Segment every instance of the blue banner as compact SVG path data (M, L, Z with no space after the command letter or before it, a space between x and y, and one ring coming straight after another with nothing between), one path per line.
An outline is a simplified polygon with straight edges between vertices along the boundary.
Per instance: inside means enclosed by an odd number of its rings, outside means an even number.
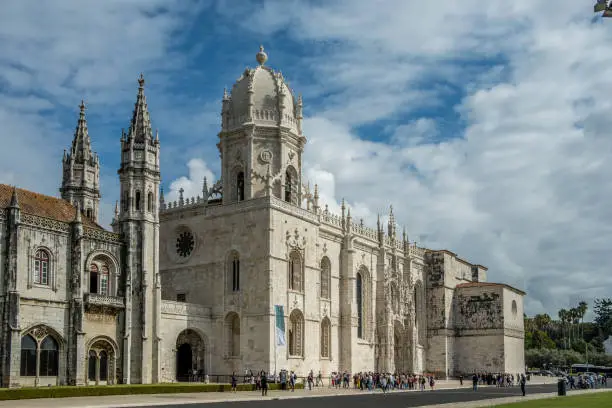
M276 335L276 344L283 346L286 344L285 335L284 307L281 305L275 305L276 325L275 329Z

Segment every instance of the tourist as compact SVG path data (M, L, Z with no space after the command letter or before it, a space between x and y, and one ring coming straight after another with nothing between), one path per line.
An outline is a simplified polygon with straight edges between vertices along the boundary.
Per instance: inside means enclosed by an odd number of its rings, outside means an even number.
M235 372L233 372L231 378L231 391L233 392L237 392L237 378L235 374Z
M309 390L312 390L312 388L314 381L314 374L312 370L311 370L309 374L307 379Z
M267 383L268 381L265 371L261 371L261 376L260 374L261 380L261 384L262 396L267 396L268 385Z
M524 375L522 375L520 380L520 384L521 388L522 396L525 396L526 392L526 379Z
M473 391L477 391L478 383L478 375L475 373L472 378L473 390Z

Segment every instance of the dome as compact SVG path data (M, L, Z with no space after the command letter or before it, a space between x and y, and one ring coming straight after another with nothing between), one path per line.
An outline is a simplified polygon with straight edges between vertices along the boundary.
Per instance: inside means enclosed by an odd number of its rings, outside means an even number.
M301 119L301 109L297 105L293 93L280 72L276 72L272 69L264 65L267 60L267 55L260 46L260 52L255 56L259 65L253 69L247 68L233 86L230 95L224 97L224 127L229 130L251 122L261 126L276 126L281 125L299 133L298 119ZM252 103L252 113L249 108L250 99Z

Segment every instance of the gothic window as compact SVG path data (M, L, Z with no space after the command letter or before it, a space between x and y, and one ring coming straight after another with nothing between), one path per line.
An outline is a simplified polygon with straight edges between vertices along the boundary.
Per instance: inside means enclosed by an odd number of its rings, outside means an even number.
M89 293L104 295L111 295L111 275L110 271L109 264L103 260L97 259L90 265L89 274Z
M284 200L287 202L292 202L292 186L293 182L291 173L288 171L286 171L285 178L285 185Z
M90 350L89 354L88 365L88 380L91 381L96 381L97 359L97 354L94 350Z
M302 313L296 309L291 312L289 320L290 320L289 337L289 355L296 357L303 357L304 341L303 335L304 331L304 319Z
M90 219L94 218L93 217L93 210L91 208L87 208L86 213L86 217Z
M33 275L33 282L37 284L45 285L49 285L49 253L46 251L41 249L36 252L35 257Z
M22 337L21 344L21 367L20 376L36 376L37 345L35 339L31 335L27 335Z
M56 340L52 337L47 335L39 344L32 335L28 334L22 337L21 344L21 365L20 370L21 376L28 377L50 377L57 376L59 371L59 346Z
M240 339L241 335L240 320L239 316L234 312L227 314L225 323L226 327L227 353L228 357L236 357L240 356Z
M331 298L330 294L331 290L331 264L328 257L323 257L320 266L321 270L320 281L320 294L321 298L329 299Z
M140 211L141 207L141 195L140 191L136 191L135 198L135 207L136 211Z
M97 265L95 264L91 264L90 269L89 279L90 287L90 293L98 293L98 284L99 270Z
M106 351L102 350L99 355L99 380L102 381L107 381L108 379L108 355Z
M320 352L322 358L330 358L331 336L331 323L329 318L325 317L321 323L321 354Z
M300 254L296 251L292 251L290 255L289 264L289 289L296 291L302 291L302 262Z
M48 377L57 376L58 374L59 347L56 341L50 336L46 336L40 345L40 361L39 376Z
M231 259L231 278L232 292L236 292L240 290L240 261L239 257L237 253L233 253Z
M358 322L357 330L357 334L358 338L363 338L363 280L362 275L358 271L356 279L356 302Z
M103 264L101 267L100 274L100 289L99 293L103 295L108 295L109 289L109 270L107 265Z
M240 171L237 175L236 181L237 195L237 200L239 201L243 201L245 196L245 189L244 172Z
M151 192L150 191L147 195L147 211L149 212L153 212L153 193Z

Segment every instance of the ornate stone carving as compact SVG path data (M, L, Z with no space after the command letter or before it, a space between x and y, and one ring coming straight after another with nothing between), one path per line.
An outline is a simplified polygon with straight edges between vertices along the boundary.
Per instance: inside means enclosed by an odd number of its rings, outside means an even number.
M36 216L28 214L21 214L21 223L27 225L33 226L38 228L67 233L70 232L70 224L43 217Z
M291 234L289 230L286 233L286 239L287 245L291 248L302 250L305 248L307 242L306 237L300 236L298 229L296 227L293 234Z
M266 149L267 150L263 150L260 154L260 160L264 163L269 163L272 161L273 155L271 151Z
M121 242L121 238L120 234L117 234L112 232L96 229L89 228L85 227L84 230L84 237L89 239L110 242L119 243Z

